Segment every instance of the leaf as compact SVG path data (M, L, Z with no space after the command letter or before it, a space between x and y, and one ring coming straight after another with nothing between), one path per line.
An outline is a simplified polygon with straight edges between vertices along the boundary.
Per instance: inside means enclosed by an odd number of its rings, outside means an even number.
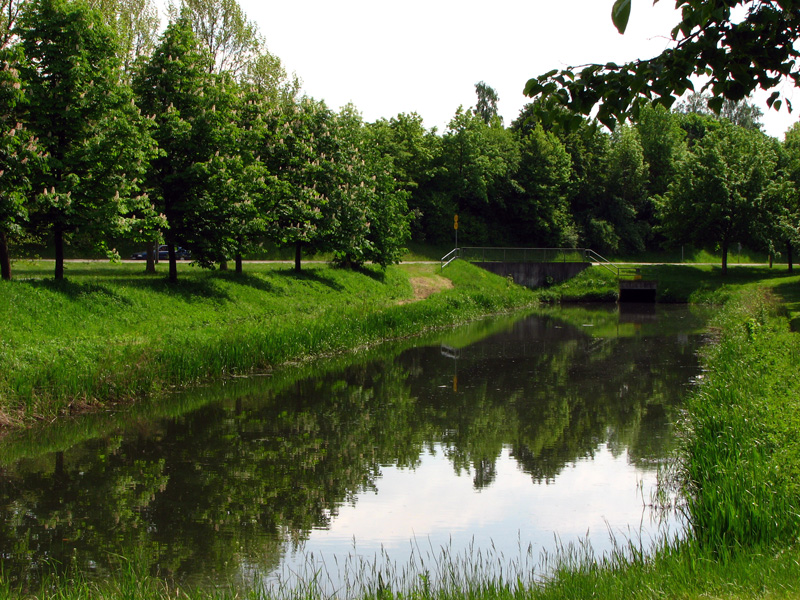
M612 9L612 21L620 34L624 34L628 23L631 11L631 0L616 0Z
M768 107L772 108L774 103L777 101L780 96L780 92L775 91L771 95L767 100L766 102L768 106ZM778 107L781 106L779 102Z
M724 98L718 96L708 100L707 104L709 109L718 116L722 108L724 102Z
M527 83L524 89L524 95L530 97L534 97L542 91L543 87L536 79L530 79Z

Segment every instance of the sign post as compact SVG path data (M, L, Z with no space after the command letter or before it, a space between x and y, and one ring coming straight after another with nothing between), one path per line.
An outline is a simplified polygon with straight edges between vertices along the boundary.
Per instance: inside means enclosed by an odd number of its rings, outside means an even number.
M459 248L458 247L458 216L456 213L454 216L455 243L455 249Z

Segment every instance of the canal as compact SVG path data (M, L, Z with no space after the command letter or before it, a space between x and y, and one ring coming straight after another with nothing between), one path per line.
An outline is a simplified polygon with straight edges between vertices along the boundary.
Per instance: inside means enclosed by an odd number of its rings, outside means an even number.
M0 443L0 556L4 575L16 583L35 586L44 574L78 571L90 578L110 577L130 560L141 570L183 585L292 587L316 580L315 585L339 591L364 585L380 571L382 578L427 577L449 563L490 576L534 572L544 556L571 547L600 554L629 541L645 548L664 535L680 535L682 525L675 514L654 509L659 477L673 462L682 400L699 370L697 355L706 315L690 307L650 306L621 312L617 307L575 307L493 319L308 364L291 365L266 376L234 379L134 406L74 418L11 436Z

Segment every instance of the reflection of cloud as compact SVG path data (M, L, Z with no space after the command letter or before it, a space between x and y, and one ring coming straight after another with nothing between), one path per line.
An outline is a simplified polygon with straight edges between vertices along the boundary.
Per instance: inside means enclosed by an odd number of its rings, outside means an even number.
M553 484L537 484L522 472L506 449L497 462L497 477L492 485L479 491L473 489L471 473L464 473L459 477L442 453L423 456L419 467L414 470L384 467L382 476L377 482L378 492L360 494L354 506L342 507L330 530L313 532L306 546L306 552L349 552L355 542L360 553L380 548L389 549L407 548L410 540L422 540L436 548L452 544L457 550L460 545L493 543L501 552L516 554L518 542L540 548L551 547L556 534L564 543L585 536L588 530L596 550L602 550L607 545L608 529L626 534L629 527L637 531L644 514L642 495L647 499L656 481L654 472L643 472L630 465L625 454L615 459L607 448L600 448L592 459L582 459L563 470ZM643 492L637 488L643 482Z

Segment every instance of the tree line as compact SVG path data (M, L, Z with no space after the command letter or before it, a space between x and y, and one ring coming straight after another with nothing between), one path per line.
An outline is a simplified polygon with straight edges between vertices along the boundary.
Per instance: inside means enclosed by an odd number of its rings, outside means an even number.
M412 223L413 236L443 243L452 239L452 213L459 213L459 240L468 239L471 245L559 247L587 247L614 255L629 255L687 244L719 250L726 270L728 249L735 243L787 258L791 269L793 247L800 232L800 125L792 126L782 143L762 132L761 109L747 101L724 101L719 114L710 109L711 96L692 93L672 109L647 104L633 117L610 131L595 121L538 99L527 105L509 127L504 127L495 112L487 118L479 110L458 112L442 136L427 134L427 154L413 167L410 207L426 216ZM408 119L402 116L376 125L397 131L410 131ZM407 138L397 137L387 147L394 156L408 156ZM419 141L425 137L418 121L414 123Z
M40 240L55 247L55 279L64 278L64 245L81 243L115 254L108 241L122 239L149 244L148 270L154 270L153 256L159 242L168 244L170 280L177 280L176 247L186 247L200 266L242 269L242 258L264 241L294 249L296 270L304 253L327 252L342 266L397 263L409 239L440 245L451 243L456 213L462 239L472 245L587 246L602 252L631 254L680 242L721 248L724 257L734 241L789 256L799 234L800 128L791 129L783 144L761 132L758 109L744 101L718 104L698 93L674 109L648 104L610 132L594 120L542 99L531 102L508 127L497 114L498 95L487 83L477 83L475 108L459 108L444 132L426 128L416 112L366 123L353 105L334 112L321 101L300 94L298 78L288 75L235 0L185 0L169 6L169 22L163 32L152 0L0 0L0 264L4 280L11 277L9 243Z

